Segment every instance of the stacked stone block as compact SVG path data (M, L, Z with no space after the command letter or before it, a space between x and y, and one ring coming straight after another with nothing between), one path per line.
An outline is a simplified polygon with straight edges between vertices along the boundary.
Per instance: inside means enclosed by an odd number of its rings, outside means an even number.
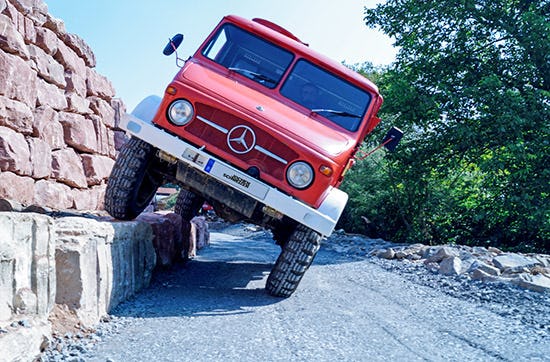
M41 0L0 0L0 197L15 200L25 205L35 204L56 209L66 209L93 210L102 208L105 185L116 156L115 138L125 138L124 133L117 128L120 117L125 112L123 102L114 98L115 92L110 82L95 70L96 60L91 48L77 35L67 33L63 22L48 14L47 5Z

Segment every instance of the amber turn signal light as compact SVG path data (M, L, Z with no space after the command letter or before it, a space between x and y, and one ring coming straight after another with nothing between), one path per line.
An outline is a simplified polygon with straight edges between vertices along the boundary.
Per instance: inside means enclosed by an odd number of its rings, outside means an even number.
M322 174L328 177L330 177L333 173L333 169L328 166L322 165L321 167L320 165L319 172Z
M172 86L169 86L167 87L165 92L170 95L174 96L177 92L177 89L176 88Z

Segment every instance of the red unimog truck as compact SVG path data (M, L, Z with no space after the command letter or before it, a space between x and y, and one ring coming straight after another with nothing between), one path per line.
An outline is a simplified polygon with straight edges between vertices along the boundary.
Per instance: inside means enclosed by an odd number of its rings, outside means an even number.
M180 65L181 58L176 57L180 70L166 89L163 98L151 96L142 101L122 125L132 137L122 148L109 178L104 207L114 218L133 219L149 205L158 187L167 182L178 183L181 187L175 210L186 221L196 215L205 201L212 205L217 215L231 222L245 221L269 228L282 251L267 280L266 289L273 296L287 297L292 294L317 253L321 238L331 234L347 202L347 194L338 189L346 172L352 165L361 142L381 120L375 116L383 101L376 86L364 77L314 51L282 27L262 19L247 20L237 16L226 16L191 57ZM171 39L164 50L165 56L175 52L184 37L179 33Z

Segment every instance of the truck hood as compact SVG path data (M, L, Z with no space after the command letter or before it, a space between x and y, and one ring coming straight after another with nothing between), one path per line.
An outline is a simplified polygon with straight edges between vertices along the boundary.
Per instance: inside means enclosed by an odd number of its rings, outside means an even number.
M340 133L334 128L330 127L287 105L244 84L246 80L241 81L236 73L229 77L190 61L185 66L180 74L186 82L192 82L196 86L211 94L223 99L234 107L261 120L279 132L291 133L298 142L305 144L323 154L337 156L353 147L356 140L346 134ZM321 117L317 114L312 117ZM291 102L285 98L285 102Z

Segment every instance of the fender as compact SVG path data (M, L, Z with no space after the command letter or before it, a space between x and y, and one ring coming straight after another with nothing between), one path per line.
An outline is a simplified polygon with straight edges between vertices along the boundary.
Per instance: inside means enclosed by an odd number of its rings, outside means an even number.
M143 99L134 109L131 113L133 116L147 122L151 122L156 114L160 106L162 100L159 96L155 95L150 95Z

